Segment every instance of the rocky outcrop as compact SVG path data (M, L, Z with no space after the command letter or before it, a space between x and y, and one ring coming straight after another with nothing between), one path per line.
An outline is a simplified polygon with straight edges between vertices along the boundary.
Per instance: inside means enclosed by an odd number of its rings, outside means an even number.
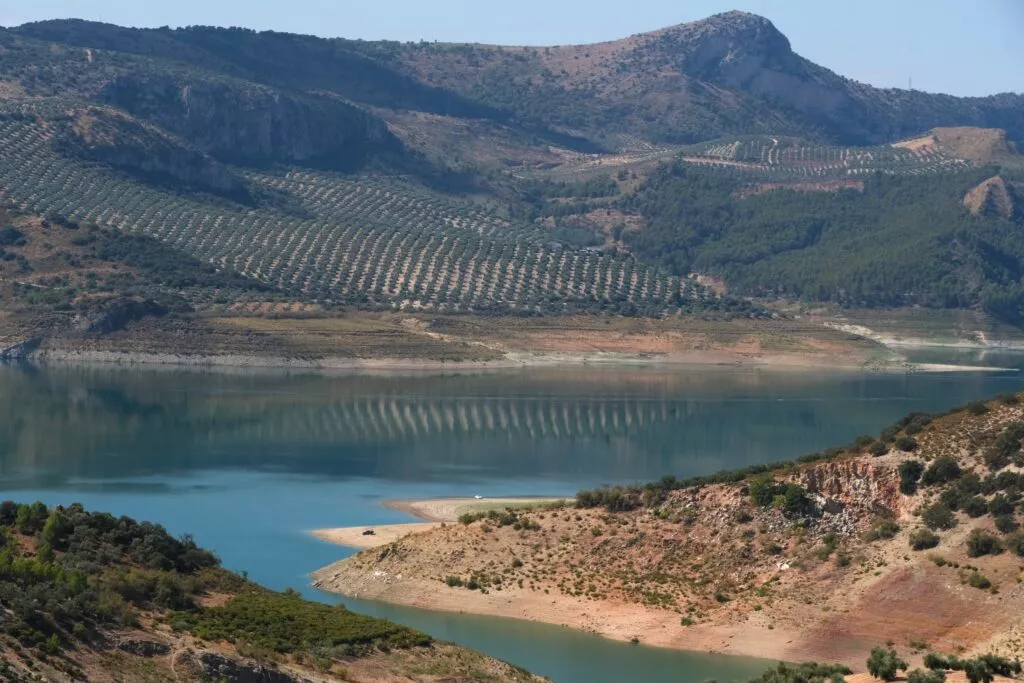
M286 673L252 662L247 662L230 659L214 652L205 651L196 654L196 661L205 676L212 680L233 683L311 683L308 679L295 677Z
M100 107L85 107L69 113L63 136L56 142L63 152L115 167L148 182L171 182L175 185L225 196L249 204L252 198L244 180L208 154L152 125L110 108Z
M12 343L8 343L0 344L0 362L14 362L28 359L40 344L42 339L38 337L33 337Z
M100 310L77 316L73 324L75 330L82 333L99 335L108 334L124 328L128 323L149 316L162 317L168 313L168 309L153 300L141 300L126 298L121 298L108 303Z
M331 95L295 93L227 78L205 79L170 72L154 73L137 72L120 76L109 83L98 96L103 102L118 107L170 130L217 158L231 163L260 164L279 162L297 162L314 163L340 169L356 168L375 152L399 147L398 143L382 120Z
M148 640L134 639L130 639L119 642L117 646L121 651L141 657L149 658L160 656L164 656L170 653L171 649L169 645L165 643Z
M900 507L899 476L896 468L860 460L845 460L824 463L802 471L799 476L799 481L812 496L817 496L825 513L838 514L844 511L861 522L868 521L874 515L897 516Z

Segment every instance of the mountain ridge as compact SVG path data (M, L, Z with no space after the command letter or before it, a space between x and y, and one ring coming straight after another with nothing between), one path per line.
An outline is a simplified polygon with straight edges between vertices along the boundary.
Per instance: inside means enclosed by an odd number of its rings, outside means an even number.
M353 40L203 27L176 29L130 29L78 20L38 22L8 29L17 35L84 46L153 55L234 69L238 75L275 68L292 85L332 89L363 105L402 109L413 106L432 113L554 127L604 145L598 125L623 116L629 125L615 125L621 131L663 141L696 142L735 132L799 133L852 144L890 143L941 125L974 125L1007 129L1012 139L1024 140L1023 96L1011 93L972 98L875 87L847 79L794 53L788 39L766 17L734 11L617 40L585 45L533 47ZM583 116L576 110L583 105L597 111ZM360 85L368 79L381 85L375 89Z

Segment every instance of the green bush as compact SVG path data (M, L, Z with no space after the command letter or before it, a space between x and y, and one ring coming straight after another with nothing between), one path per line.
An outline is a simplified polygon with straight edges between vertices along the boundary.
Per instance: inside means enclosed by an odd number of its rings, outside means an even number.
M968 578L968 584L972 587L980 589L989 589L992 585L991 581L977 571L973 571Z
M997 494L988 504L988 512L994 516L1007 515L1012 515L1016 509L1016 505L1009 497L1004 494Z
M953 528L958 524L955 516L949 507L941 503L936 503L924 509L921 516L923 522L930 530L948 530Z
M803 487L795 483L777 483L769 477L759 477L752 481L749 487L751 499L756 505L763 507L773 506L782 510L788 515L795 516L808 513L812 508L812 503Z
M1022 462L1021 447L1024 440L1024 423L1017 422L1010 425L998 436L994 445L986 451L983 457L986 465L991 471L998 471L1013 463L1020 465L1024 463Z
M1006 547L1017 556L1024 557L1024 532L1019 531L1009 535L1006 539Z
M885 442L881 441L876 441L868 448L869 452L872 456L879 457L886 455L889 451L889 447Z
M886 648L876 647L871 652L867 662L867 666L868 672L874 677L886 681L891 681L895 680L899 671L906 671L908 667L907 663L900 658L892 648Z
M907 460L900 464L899 468L900 484L900 492L906 495L914 495L917 491L918 487L918 483L924 471L924 464L918 460Z
M867 541L887 540L896 536L900 530L899 524L891 520L876 520L870 529L864 533L863 538Z
M898 449L904 452L914 452L920 447L916 439L910 436L901 436L896 440L895 444Z
M1001 533L1005 534L1009 534L1018 530L1020 526L1013 515L998 515L994 520L996 529Z
M966 409L968 413L974 416L980 416L989 412L989 407L983 402L979 401L975 401L967 404Z
M922 484L929 486L946 483L956 480L962 475L962 471L955 458L944 456L935 460L924 472L921 479Z
M780 663L775 667L766 671L758 677L750 679L749 683L830 683L843 680L843 677L852 673L849 668L839 665L823 665L812 662L797 664L790 664Z
M987 514L989 510L988 505L984 498L977 496L972 496L960 501L960 509L972 518L976 518L981 517Z
M918 551L935 548L940 543L940 537L927 529L920 529L911 534L909 541L910 545L913 550Z
M997 537L980 529L976 529L971 532L966 543L968 556L974 558L989 555L994 555L1003 552L1004 548L1002 544Z
M907 679L907 683L944 683L946 679L946 675L944 671L938 670L931 670L915 669L908 674Z

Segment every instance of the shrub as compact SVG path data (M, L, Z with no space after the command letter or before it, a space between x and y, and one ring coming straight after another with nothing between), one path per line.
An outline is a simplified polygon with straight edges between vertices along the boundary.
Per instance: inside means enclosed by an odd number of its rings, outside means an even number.
M867 541L887 540L896 536L900 530L900 526L895 521L889 520L880 520L875 522L869 530L865 532L863 538Z
M767 507L771 505L777 490L777 485L771 477L766 476L762 477L758 477L751 481L749 488L750 496L753 503L760 507Z
M991 654L980 655L972 659L961 660L953 656L947 658L933 653L925 655L924 662L926 667L933 670L953 670L964 671L967 678L971 683L990 683L996 675L1007 677L1017 676L1021 671L1021 665L1019 661Z
M862 435L855 439L852 445L852 450L859 451L871 446L876 441L872 436Z
M445 579L445 583L450 587L460 587L464 585L463 581L459 576L450 575Z
M953 528L958 524L955 516L949 507L941 503L935 503L924 510L921 517L924 524L931 530L948 530Z
M888 445L882 441L876 441L868 448L869 452L872 456L879 457L886 455L889 451Z
M1012 552L1020 557L1024 557L1024 533L1019 531L1008 536L1006 540L1006 547Z
M1001 553L1004 549L1002 544L996 536L982 530L976 529L971 532L966 543L968 556L974 558L989 555L993 555Z
M749 683L824 683L832 681L842 681L843 677L852 673L850 669L841 665L823 665L813 662L807 662L795 665L780 663L774 668L767 670L759 677L750 679Z
M811 510L812 504L806 490L797 483L777 483L769 477L759 477L752 481L749 487L751 499L756 505L763 507L773 506L782 510L788 515L794 516L807 513Z
M924 656L923 661L925 668L932 670L944 670L955 669L955 666L951 665L951 661L943 656L933 652L929 652ZM955 657L951 659L955 662Z
M961 501L960 508L972 518L977 518L988 514L989 509L986 501L979 496L971 496Z
M921 479L922 484L928 486L946 483L956 480L962 475L962 471L955 458L944 456L935 460L924 472Z
M901 436L896 440L895 444L898 449L904 452L911 452L916 451L919 447L917 440L910 436Z
M998 531L1004 534L1008 534L1018 530L1019 529L1019 525L1013 515L1000 515L995 517L995 525Z
M978 401L967 404L966 409L969 414L976 416L980 416L989 412L988 406L984 402Z
M992 585L990 580L977 571L973 571L968 578L968 584L972 587L985 590L989 589Z
M918 460L907 460L900 464L899 468L900 484L900 492L906 495L914 495L917 491L919 481L924 471L924 464Z
M935 548L939 543L941 537L926 529L920 529L911 534L909 542L912 549L917 551Z
M21 246L25 244L24 233L17 229L11 226L0 228L0 246Z
M946 675L944 671L938 670L931 670L915 669L908 674L907 679L907 683L944 683L946 679Z
M901 659L892 648L884 648L876 647L871 652L867 662L867 666L868 672L874 677L886 681L892 681L896 679L898 671L906 671L908 667L907 663Z
M1022 464L1021 459L1021 446L1024 439L1024 423L1018 422L1010 425L998 436L992 448L988 449L984 455L984 461L987 467L993 471L1001 470L1011 463Z
M1010 498L1003 494L995 495L988 505L988 510L993 516L1008 515L1012 515L1015 510L1015 504Z

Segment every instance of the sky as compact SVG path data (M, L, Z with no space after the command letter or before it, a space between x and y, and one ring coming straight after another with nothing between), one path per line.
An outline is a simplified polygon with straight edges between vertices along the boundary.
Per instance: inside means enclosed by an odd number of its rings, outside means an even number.
M907 87L911 80L915 89L959 95L986 95L1005 91L1024 92L1024 0L633 0L629 2L600 0L203 0L0 0L0 25L10 26L29 21L73 17L141 27L197 25L235 26L348 38L542 45L589 43L619 38L740 8L769 18L787 36L796 52L842 75L881 87Z

